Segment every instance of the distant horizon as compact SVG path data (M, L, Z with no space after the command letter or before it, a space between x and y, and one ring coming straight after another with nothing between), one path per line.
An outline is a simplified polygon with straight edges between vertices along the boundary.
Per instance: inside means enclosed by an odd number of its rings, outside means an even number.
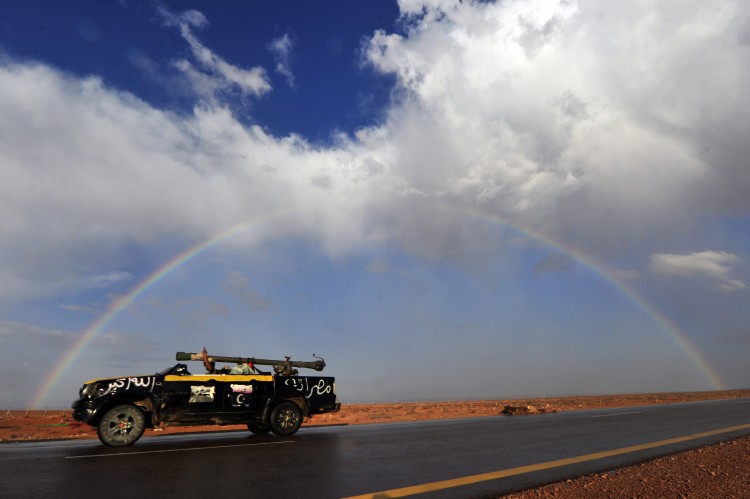
M516 396L489 398L473 399L422 399L406 400L384 401L367 401L347 402L343 400L339 400L342 405L383 405L431 403L491 402L496 401L504 402L511 401L534 401L552 399L585 398L618 397L661 395L668 395L743 392L746 391L750 392L750 388L743 388L739 389L729 389L694 391L654 392L620 393L580 394L536 396ZM10 406L5 411L26 412L31 412L72 411L71 407L49 407L33 409L29 408L18 408ZM4 412L0 407L0 413Z

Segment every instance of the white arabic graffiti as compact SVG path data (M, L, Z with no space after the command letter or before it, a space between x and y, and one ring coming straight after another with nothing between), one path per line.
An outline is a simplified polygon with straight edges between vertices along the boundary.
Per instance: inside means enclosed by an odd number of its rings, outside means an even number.
M145 378L128 378L129 386L141 387L151 389L155 380L155 377L147 377Z
M309 386L309 378L287 378L285 381L285 385L300 392L306 393L305 398L310 398L313 394L320 395L331 393L333 389L332 384L326 380L321 378L318 382L311 386Z
M109 393L122 388L129 389L132 387L137 388L143 388L150 391L153 390L156 378L153 376L147 376L143 377L137 377L119 378L109 383L103 395L109 394Z
M314 390L317 395L327 394L332 392L332 385L328 383L324 379L320 379L317 384L316 384L311 387L307 396L309 398L313 393Z
M285 385L290 387L299 391L306 391L307 378L287 378L285 381Z

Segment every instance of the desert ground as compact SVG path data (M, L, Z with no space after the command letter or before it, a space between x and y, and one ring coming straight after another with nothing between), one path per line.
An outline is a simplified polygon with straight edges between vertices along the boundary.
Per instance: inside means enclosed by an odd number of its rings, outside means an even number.
M750 436L666 457L638 465L558 483L508 496L524 499L532 498L666 497L750 498ZM370 404L344 404L340 412L315 416L304 425L323 425L370 424L451 418L474 417L504 414L510 417L531 417L535 414L597 408L660 404L717 399L750 397L750 390L559 397L535 399L432 402L413 402ZM0 414L0 443L57 439L96 439L96 432L93 427L74 421L70 410L8 410ZM156 438L164 434L213 431L247 431L244 426L204 426L200 427L172 427L149 429L143 436Z

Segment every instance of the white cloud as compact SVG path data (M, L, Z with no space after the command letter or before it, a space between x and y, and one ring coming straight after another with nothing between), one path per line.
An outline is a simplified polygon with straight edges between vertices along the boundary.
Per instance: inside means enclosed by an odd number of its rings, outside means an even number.
M97 315L102 312L99 308L90 306L82 305L61 305L62 309L74 312L83 313L93 315Z
M748 287L742 282L732 278L728 275L735 266L744 263L737 255L721 251L712 251L708 250L684 255L674 254L651 254L649 268L654 272L665 275L687 277L704 276L720 281L717 288L723 291L740 291Z
M135 277L133 275L127 272L123 271L110 271L94 276L92 279L93 284L97 287L104 288L123 281L128 281L133 279Z
M739 291L747 289L747 285L743 282L739 280L733 279L728 279L717 286L718 290L729 292Z
M51 340L56 340L70 341L76 337L72 332L56 329L50 329L31 324L9 321L0 321L0 335L7 337L36 337Z
M386 125L392 145L398 152L398 170L412 188L428 195L448 195L498 213L510 220L562 235L574 227L596 237L580 239L615 238L614 231L628 232L621 244L642 244L646 238L663 235L657 228L707 205L696 202L698 197L719 209L730 198L735 209L748 209L750 178L737 170L748 154L746 143L719 116L746 131L750 118L750 99L732 81L747 81L750 73L736 39L736 22L749 10L742 2L726 1L716 5L639 4L612 2L567 2L548 1L480 3L402 1L407 35L376 33L365 50L368 62L377 70L397 76L402 91ZM715 161L704 153L721 143L722 158ZM709 116L712 124L728 133L728 144L705 123ZM729 186L726 176L732 176L737 183Z
M201 43L199 39L194 35L192 28L202 29L208 25L208 21L203 14L197 11L188 11L178 14L173 14L164 8L159 8L159 12L167 25L179 28L181 36L188 42L195 60L203 71L196 69L194 63L184 59L176 62L176 67L185 73L194 86L199 95L208 98L215 98L217 93L237 89L244 95L260 96L270 91L271 87L263 67L256 67L249 69L242 69L228 62Z
M286 79L287 84L292 88L295 86L294 75L291 70L291 65L293 58L293 53L294 43L289 34L286 34L281 37L275 39L268 45L268 49L274 54L276 65L275 70Z

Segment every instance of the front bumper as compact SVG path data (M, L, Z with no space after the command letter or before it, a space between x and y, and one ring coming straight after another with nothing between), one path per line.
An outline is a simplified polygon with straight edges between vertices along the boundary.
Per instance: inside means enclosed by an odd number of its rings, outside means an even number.
M103 402L85 398L79 398L71 405L73 412L72 416L74 420L94 425Z

